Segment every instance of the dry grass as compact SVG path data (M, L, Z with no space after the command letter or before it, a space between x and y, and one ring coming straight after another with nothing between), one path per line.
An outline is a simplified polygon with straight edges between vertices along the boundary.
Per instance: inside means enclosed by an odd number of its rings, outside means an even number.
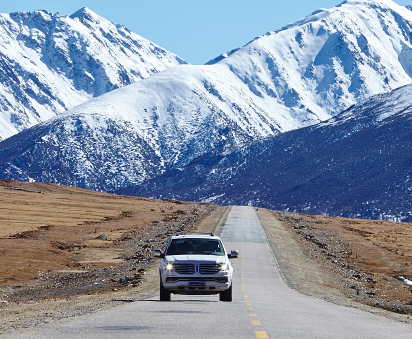
M86 269L90 267L102 267L119 264L123 261L121 257L127 254L127 249L120 243L129 233L141 233L145 227L159 227L159 222L185 219L189 220L200 212L202 204L182 203L121 196L96 192L77 188L41 183L26 183L7 181L0 181L0 287L8 285L13 286L23 285L40 273L60 270ZM109 241L94 239L103 234L109 237Z
M292 285L296 285L298 289L310 294L317 290L314 295L328 298L327 294L334 295L331 299L335 300L344 296L361 303L393 312L412 315L412 287L399 279L400 275L412 281L412 224L367 220L317 216L278 212L265 210L261 212L261 216L267 219L266 228L269 238L273 239L283 232L287 231L288 235L282 237L296 245L293 256L286 253L284 247L280 253L280 257L286 256L285 263L293 268L290 275ZM275 227L279 221L284 228ZM301 277L293 274L302 271ZM298 261L298 252L303 253ZM331 288L335 292L328 292Z
M136 249L128 239L137 239L145 244L138 250L150 258L153 245L167 241L174 230L184 228L199 232L218 232L227 214L227 208L211 204L193 203L183 203L175 201L161 201L119 196L89 191L76 188L45 184L0 181L0 203L3 208L0 214L0 227L4 233L0 239L0 305L2 316L0 327L0 334L6 331L30 326L47 321L69 317L119 305L126 301L141 300L158 292L158 270L159 260L147 260L139 284L119 284L108 289L103 287L91 293L68 293L54 297L42 297L45 292L56 291L46 289L56 282L43 277L60 277L80 276L75 283L80 285L89 283L82 278L87 271L87 267L100 269L90 271L97 275L97 280L106 279L106 270L108 266L118 267L118 272L122 272L122 266L130 276L129 266L133 267L138 260L126 261L132 248ZM14 293L29 293L29 301L10 302L10 294L14 298ZM94 238L103 234L113 240L98 240ZM30 295L33 290L41 292L41 298ZM61 291L69 291L73 286L69 285ZM4 208L3 202L7 203L10 210ZM109 269L107 275L110 279L111 274ZM32 279L39 275L39 280Z

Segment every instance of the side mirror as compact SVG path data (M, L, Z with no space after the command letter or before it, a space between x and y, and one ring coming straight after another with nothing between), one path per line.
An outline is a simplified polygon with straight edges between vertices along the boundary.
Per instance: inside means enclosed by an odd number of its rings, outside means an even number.
M228 257L231 258L237 258L238 256L238 251L236 250L232 250L230 254L228 254Z
M164 258L165 255L164 254L160 249L157 249L153 252L155 252L155 257L160 258Z

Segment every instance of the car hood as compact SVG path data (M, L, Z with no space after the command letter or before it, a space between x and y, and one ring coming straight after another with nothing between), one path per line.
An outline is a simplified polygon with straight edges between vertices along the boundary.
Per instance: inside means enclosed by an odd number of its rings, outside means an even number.
M182 263L197 262L216 263L218 264L227 262L226 256L204 255L173 255L171 256L167 256L166 255L165 260L169 262L176 262L176 263L181 261Z

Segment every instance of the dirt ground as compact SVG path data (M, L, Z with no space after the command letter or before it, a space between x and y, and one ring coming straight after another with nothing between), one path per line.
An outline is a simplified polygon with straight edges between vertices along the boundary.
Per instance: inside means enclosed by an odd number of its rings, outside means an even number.
M260 209L258 213L285 280L290 286L306 294L326 299L339 304L361 308L370 312L377 313L405 322L412 323L412 287L398 277L402 277L412 280L412 224L367 220L328 217L279 212Z
M0 271L0 287L9 286L17 288L30 280L49 272L66 273L83 272L93 268L109 267L121 264L128 256L136 255L133 247L126 240L133 239L133 235L154 232L159 229L166 238L177 231L181 231L186 226L193 226L194 221L214 207L209 204L184 203L169 201L160 201L107 194L70 187L39 183L27 183L0 181L0 256L1 260ZM152 255L153 240L142 246Z
M87 313L129 302L141 300L158 293L158 260L153 257L153 249L164 247L171 235L183 231L219 234L230 208L201 203L184 203L176 201L162 201L106 194L82 189L47 184L0 181L0 315L0 334L20 328ZM400 280L400 275L412 281L412 224L303 215L258 209L258 214L277 260L278 266L287 284L303 293L325 299L342 305L359 308L412 324L412 287Z
M154 257L154 249L164 247L170 236L183 231L215 232L217 227L223 223L226 208L204 203L184 203L177 201L163 201L107 194L70 187L39 183L24 183L0 180L0 312L1 316L0 333L89 312L144 298L155 293L158 287L157 261Z

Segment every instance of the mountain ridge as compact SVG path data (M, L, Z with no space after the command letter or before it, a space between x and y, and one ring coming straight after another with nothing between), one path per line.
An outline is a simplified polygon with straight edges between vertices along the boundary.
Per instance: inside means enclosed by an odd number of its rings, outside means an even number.
M53 15L45 11L19 12L8 14L0 14L0 100L0 138L6 138L38 123L44 121L81 103L112 90L140 80L166 68L186 63L184 60L132 32L123 26L114 24L99 16L85 6L70 17L58 13Z

